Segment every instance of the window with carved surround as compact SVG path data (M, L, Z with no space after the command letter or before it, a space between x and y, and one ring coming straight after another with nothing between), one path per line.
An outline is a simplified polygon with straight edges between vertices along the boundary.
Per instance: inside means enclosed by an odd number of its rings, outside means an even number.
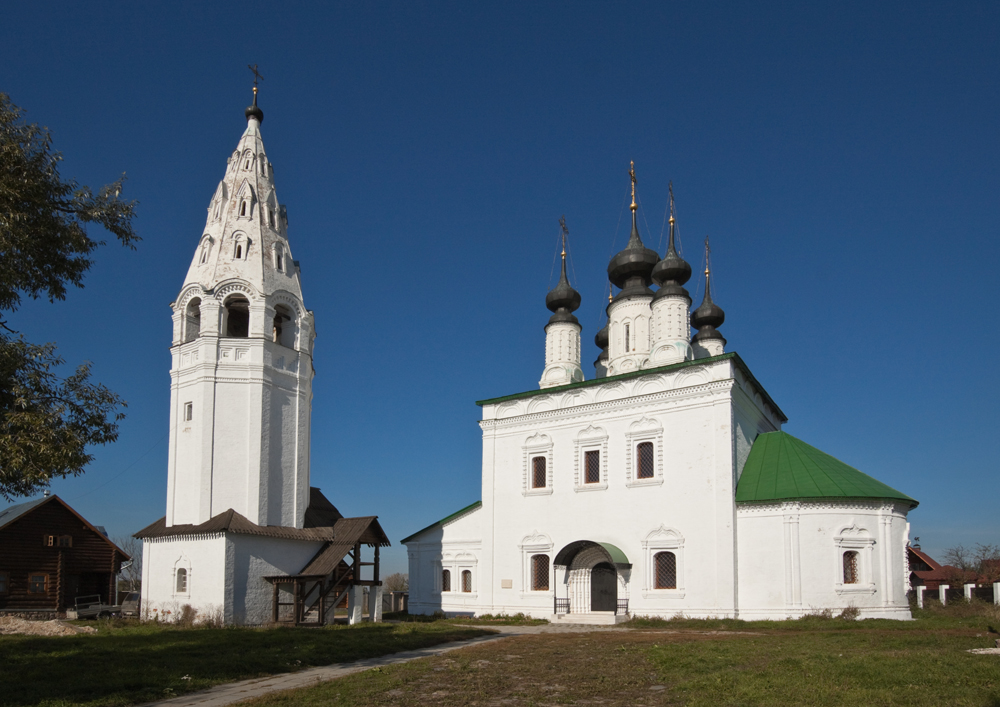
M521 588L522 594L533 592L548 591L551 585L552 574L550 557L554 546L552 540L546 535L536 531L529 535L524 537L519 545L522 556L522 577ZM544 564L544 574L541 573Z
M574 490L578 492L582 491L601 490L606 489L608 485L608 436L605 430L599 427L590 426L578 434L575 443L575 457Z
M644 417L630 425L626 437L627 447L629 451L626 457L626 485L630 487L653 485L662 485L664 481L663 456L663 428L659 421Z
M548 435L539 432L527 438L523 446L523 471L522 492L524 496L535 495L545 495L553 493L553 444L551 439Z
M876 590L872 571L875 540L867 530L852 521L852 525L843 529L834 539L835 551L835 591L839 594L873 594Z
M684 538L679 531L673 528L662 525L646 535L642 543L644 563L642 590L643 596L684 597Z
M443 569L441 576L442 577L441 588L442 592L451 592L451 572L447 569Z
M472 593L472 572L469 570L463 570L461 574L461 591L464 593Z

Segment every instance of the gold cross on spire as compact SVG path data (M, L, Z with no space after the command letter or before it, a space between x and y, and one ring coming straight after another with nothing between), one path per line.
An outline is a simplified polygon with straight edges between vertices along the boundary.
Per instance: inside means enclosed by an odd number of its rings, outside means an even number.
M669 221L671 225L675 223L675 215L674 198L672 188L672 181L668 182L669 200L670 212Z
M632 196L632 202L630 207L633 212L637 209L637 206L635 198L635 194L637 181L635 172L634 167L634 161L630 161L630 168L629 173L631 182Z
M263 80L263 76L259 73L257 64L252 65L252 66L248 64L248 68L252 71L255 77L253 89L255 104L256 106L256 97L258 89L258 81Z
M565 220L564 214L559 221L561 229L562 241L562 258L565 259L566 255L566 243L569 232Z
M709 257L711 251L709 241L709 236L706 236L705 243L705 256L706 260L705 267L705 274L706 278L708 277L710 272L709 265Z

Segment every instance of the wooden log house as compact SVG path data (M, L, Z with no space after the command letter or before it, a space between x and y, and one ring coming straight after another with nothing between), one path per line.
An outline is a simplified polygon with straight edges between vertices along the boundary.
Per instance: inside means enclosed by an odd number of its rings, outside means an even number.
M8 507L0 512L0 614L12 614L32 618L50 618L64 614L67 608L73 608L75 597L86 595L100 595L104 603L114 603L116 577L122 563L130 558L103 533L56 495L46 495L41 498Z

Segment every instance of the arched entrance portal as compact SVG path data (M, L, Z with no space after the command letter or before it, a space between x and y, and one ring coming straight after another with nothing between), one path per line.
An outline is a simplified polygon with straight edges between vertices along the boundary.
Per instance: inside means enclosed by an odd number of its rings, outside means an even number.
M553 563L556 569L555 598L555 614L583 614L595 612L616 614L627 612L627 591L631 565L623 552L613 544L582 540L568 544L555 556Z

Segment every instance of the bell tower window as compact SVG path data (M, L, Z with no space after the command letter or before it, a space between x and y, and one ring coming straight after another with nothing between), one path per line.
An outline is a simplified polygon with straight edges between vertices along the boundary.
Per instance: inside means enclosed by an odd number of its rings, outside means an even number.
M226 324L225 329L227 337L238 338L247 338L249 335L249 302L245 297L237 295L229 298L224 304Z
M247 203L245 200L241 202L240 214L238 215L242 216L246 216L247 212Z
M200 337L200 325L201 313L200 308L201 302L200 298L194 298L185 306L184 325L184 331L183 342L186 343Z

